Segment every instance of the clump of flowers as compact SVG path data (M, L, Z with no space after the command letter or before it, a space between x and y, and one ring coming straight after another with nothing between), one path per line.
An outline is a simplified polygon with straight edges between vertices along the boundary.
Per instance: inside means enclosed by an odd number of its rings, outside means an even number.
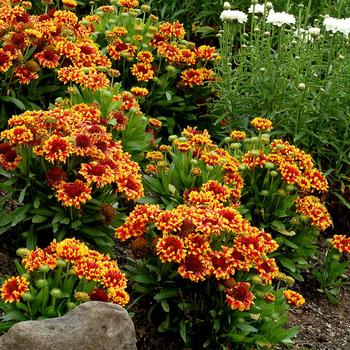
M331 241L332 246L340 252L343 253L350 254L350 238L345 236L346 235L334 235Z
M300 307L305 303L305 299L304 298L300 293L290 290L286 290L282 292L284 293L283 294L286 299L288 303L295 307L299 308Z
M45 206L52 200L52 194L57 199L57 205L62 207L62 221L66 215L72 223L84 214L80 210L88 204L91 199L97 199L99 195L110 196L116 200L117 196L127 201L137 201L143 194L140 171L138 164L131 160L131 155L123 151L120 141L115 141L107 128L108 119L104 119L96 105L78 104L73 106L57 107L47 111L28 111L22 114L13 116L9 121L9 128L1 133L1 164L18 182L16 186L20 186L22 177L32 182L32 192L25 193L28 197L28 202L33 201ZM53 212L40 219L40 223L59 214ZM128 108L122 106L122 112L115 111L108 118L114 118L114 114L123 113L123 109ZM132 104L132 99L128 99L129 108ZM74 228L80 229L80 224ZM102 205L111 203L104 203L102 198ZM103 220L102 216L97 221ZM27 202L24 197L22 201Z
M18 315L6 323L6 329L10 328L16 322L28 319L48 318L61 316L81 303L90 300L108 301L124 306L129 302L129 295L125 290L127 283L124 273L120 271L117 262L108 256L91 249L85 244L73 238L69 238L59 242L54 241L44 249L38 248L33 250L19 249L18 254L22 255L22 262L16 264L19 274L4 280L1 287L1 300L0 307L5 313L4 318L11 312Z
M311 156L299 148L281 139L270 140L270 132L274 127L268 118L255 117L250 123L257 132L250 134L246 131L234 130L224 140L222 148L218 146L212 141L208 132L188 127L182 133L181 137L171 136L172 146L170 150L161 145L157 153L158 159L148 157L147 173L145 183L149 190L161 198L166 206L171 200L180 203L191 201L199 205L207 204L220 197L231 200L234 207L240 208L245 215L255 226L264 228L271 233L281 246L280 250L275 253L276 262L281 264L294 278L302 279L300 272L307 267L306 259L316 250L316 235L332 225L332 220L326 208L317 196L318 193L326 193L328 186L326 178L316 167ZM209 190L210 194L197 190L203 186ZM290 244L299 247L295 250L290 249Z
M234 182L222 183L215 180L209 180L196 188L188 189L183 195L183 202L172 209L162 210L159 205L148 204L138 205L126 220L124 224L116 229L116 238L122 241L132 239L131 247L136 260L130 259L129 278L136 283L136 290L151 296L152 304L151 314L159 313L155 299L167 313L169 321L164 320L160 326L167 330L173 329L164 325L166 321L174 325L174 330L180 328L179 319L188 322L193 317L199 320L208 318L206 305L212 305L211 307L222 315L229 315L233 312L254 312L255 302L260 304L263 293L255 294L254 289L273 290L272 284L274 279L280 279L280 273L274 258L270 258L269 254L276 252L279 244L264 230L253 226L240 213L237 209L236 197L238 192ZM195 150L200 152L200 144L204 155L206 151L204 147L212 144L208 135L189 128L184 131ZM188 334L198 331L198 325L188 323ZM194 305L181 311L176 305ZM225 328L226 316L218 316ZM189 340L182 330L182 338L187 345ZM275 303L274 294L268 299L271 304ZM216 329L218 335L223 330ZM229 322L230 327L235 327L233 323ZM207 322L214 322L210 317Z

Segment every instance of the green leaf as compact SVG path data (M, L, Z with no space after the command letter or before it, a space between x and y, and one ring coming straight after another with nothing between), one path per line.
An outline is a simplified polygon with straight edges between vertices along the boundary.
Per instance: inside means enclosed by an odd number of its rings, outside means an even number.
M283 256L278 256L277 258L278 260L282 265L283 266L293 272L297 271L296 270L296 266L295 263L291 260Z
M3 319L3 321L22 321L27 320L27 317L23 315L20 311L11 311L11 312L6 314L2 319Z
M167 298L177 297L178 295L178 290L175 288L164 288L158 293L154 296L154 299L156 300L169 299Z
M31 250L35 249L37 241L37 237L35 232L33 230L29 230L31 231L28 231L28 234L26 238L26 247Z
M44 222L47 218L46 216L39 215L35 215L34 217L33 215L32 222L35 223L40 223Z
M40 201L41 202L39 197L35 197L33 204L34 208L37 209L38 209L40 205Z
M30 209L30 205L25 205L21 207L19 207L14 211L7 215L3 218L0 221L0 226L4 226L9 224L13 222L19 215L23 215L24 214Z
M18 201L18 202L22 204L25 197L25 195L27 187L26 187L22 189L19 196Z
M187 341L187 337L186 326L186 322L183 318L180 322L180 335L181 337L185 344Z
M167 301L166 300L162 300L161 303L161 305L164 311L168 313L170 311L170 307Z
M11 96L0 96L0 100L1 100L5 102L9 102L15 105L21 110L25 110L26 108L22 101L21 101L18 99Z
M238 326L238 328L244 332L248 333L257 332L258 330L258 329L248 324L245 323Z
M157 284L157 281L153 278L149 276L145 275L135 275L131 277L133 281L146 284Z

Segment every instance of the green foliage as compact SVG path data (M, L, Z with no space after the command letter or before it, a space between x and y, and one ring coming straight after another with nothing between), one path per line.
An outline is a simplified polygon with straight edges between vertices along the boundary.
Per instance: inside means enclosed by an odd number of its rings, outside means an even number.
M1 318L0 331L6 331L18 322L28 320L42 319L58 317L63 315L76 306L80 304L84 300L77 300L74 295L78 292L90 293L98 284L93 281L88 281L84 278L80 280L78 277L71 273L71 265L62 261L56 271L49 270L47 266L29 274L22 265L16 262L18 273L30 280L30 287L20 301L11 303L1 302L0 307L4 314Z
M347 87L350 69L348 57L348 38L340 33L333 34L326 31L319 19L308 23L310 15L309 8L300 8L295 27L284 26L279 27L268 24L264 18L250 19L246 27L233 23L224 23L224 31L221 37L221 52L223 59L217 69L218 79L216 83L219 98L212 106L212 115L220 122L225 124L228 131L236 127L247 127L249 119L254 116L264 116L273 120L275 128L285 135L297 145L305 147L311 154L317 157L320 168L325 171L330 182L330 193L335 193L341 205L349 206L346 192L350 185L347 176L350 170L349 150L350 146L348 134L350 130ZM304 31L307 23L321 28L320 36L312 37ZM330 15L337 16L335 9ZM347 6L344 1L338 6Z
M293 344L292 339L298 332L298 327L286 328L288 307L281 290L275 292L271 286L254 285L252 290L256 296L255 303L249 311L232 311L225 302L225 295L213 280L191 284L181 280L171 264L162 264L158 258L142 259L129 259L125 267L129 279L133 282L135 297L139 296L138 302L142 302L144 298L149 304L148 320L157 326L159 332L167 332L178 333L185 347L200 346L205 349L249 349L254 345L264 348L279 344L289 345ZM268 302L263 298L267 294L273 294L276 299L272 302Z
M320 287L318 290L326 295L330 302L334 304L340 303L337 297L344 282L345 273L349 268L350 264L348 260L340 261L341 257L340 253L333 248L330 248L325 251L327 252L319 254L319 262L317 267L312 270L313 275L318 283Z

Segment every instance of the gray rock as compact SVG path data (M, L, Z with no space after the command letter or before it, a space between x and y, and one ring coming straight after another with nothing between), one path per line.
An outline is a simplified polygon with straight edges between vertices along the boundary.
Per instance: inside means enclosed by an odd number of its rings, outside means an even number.
M103 302L91 301L80 305L65 315L61 317L49 319L32 321L26 321L15 324L8 332L0 338L0 349L3 350L136 350L136 339L134 326L126 310L118 305Z

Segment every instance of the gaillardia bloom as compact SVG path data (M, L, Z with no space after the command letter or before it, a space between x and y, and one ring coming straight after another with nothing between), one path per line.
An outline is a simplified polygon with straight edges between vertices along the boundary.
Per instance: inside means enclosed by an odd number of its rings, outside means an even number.
M229 306L234 310L239 309L237 310L242 311L249 310L251 306L253 303L254 296L252 292L250 290L250 284L246 282L238 282L236 285L231 288L226 289L226 301Z
M75 182L69 183L63 181L58 185L58 189L56 195L57 199L61 202L66 206L74 206L79 209L81 206L81 204L85 204L85 202L91 199L91 188L86 185L80 180L76 180Z
M4 301L10 303L15 302L19 302L21 298L29 289L29 283L25 277L19 276L15 276L5 280L1 288L1 296Z

